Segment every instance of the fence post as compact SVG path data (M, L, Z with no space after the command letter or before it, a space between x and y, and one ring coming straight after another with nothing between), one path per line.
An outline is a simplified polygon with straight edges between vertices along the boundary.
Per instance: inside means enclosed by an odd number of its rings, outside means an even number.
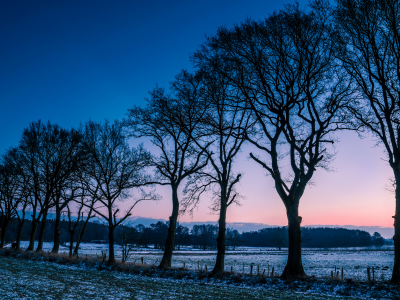
M368 266L367 268L367 275L369 283L371 280L370 272L370 268Z
M342 281L344 277L343 276L343 266L341 269L341 279Z
M257 275L259 275L259 264L257 267Z
M143 265L144 260L142 256L141 258L141 262Z
M207 269L207 265L205 265L205 269L206 273L208 270Z
M274 273L274 267L272 267L271 273L271 277L273 277Z
M250 267L251 271L250 269L250 275L253 275L253 266L251 263Z

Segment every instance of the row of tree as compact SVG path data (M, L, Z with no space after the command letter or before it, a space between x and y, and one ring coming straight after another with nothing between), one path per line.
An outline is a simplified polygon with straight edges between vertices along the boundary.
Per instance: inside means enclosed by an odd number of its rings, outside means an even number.
M179 213L194 210L204 192L210 195L219 214L217 244L217 257L213 273L223 273L226 244L226 215L228 207L240 199L236 187L243 174L234 171L234 160L245 142L257 149L248 155L274 179L276 190L285 206L288 222L288 259L282 278L306 278L301 255L302 239L301 226L302 218L299 214L300 199L318 169L328 169L334 154L335 132L340 130L371 131L384 147L394 173L395 183L400 179L400 70L400 4L398 0L336 0L335 5L326 0L312 0L304 10L298 4L289 5L261 20L249 19L231 28L220 27L215 35L209 36L191 56L193 72L183 70L172 80L169 90L157 87L151 91L146 107L136 106L128 110L127 118L121 122L98 124L90 122L76 130L65 130L51 124L33 123L24 132L19 146L7 152L2 162L2 199L21 199L34 210L31 243L39 218L45 223L48 209L55 206L58 216L72 200L103 217L109 223L110 263L114 263L113 250L113 231L128 216L137 202L146 199L158 199L154 193L146 191L142 187L156 184L171 186L173 210L171 215L160 268L167 268L171 266ZM392 282L400 282L400 190L396 188L396 204L394 245L395 254ZM141 147L129 149L126 136L150 139L156 152L150 154ZM6 208L10 200L2 200L2 224L7 224L14 206ZM125 199L130 202L130 208L123 214L117 207L117 202ZM133 188L142 189L142 195L135 200L128 200ZM59 229L56 225L53 251L58 251ZM40 231L38 251L42 246L43 239ZM184 193L180 200L178 190L182 185ZM153 176L146 175L146 170L154 170Z
M303 247L312 248L353 247L382 246L391 242L386 240L376 231L372 237L368 232L357 230L352 230L341 228L314 228L304 227L302 233ZM134 226L120 225L115 230L115 245L128 245L137 248L146 248L152 245L154 249L164 249L164 245L168 232L168 224L160 221L147 227L141 224ZM286 227L271 227L255 231L239 233L236 229L228 228L226 232L226 248L234 250L238 246L263 247L275 247L279 249L288 246L288 233ZM200 249L217 249L218 226L209 224L205 225L194 225L192 229L177 223L175 250L180 250L182 246L190 246ZM86 232L79 241L85 243L108 243L109 234L107 225L96 222L88 222ZM71 237L70 227L78 223L82 226L83 221L73 221L61 220L60 225L60 244L75 243L76 250L70 249L71 253L77 255L79 250L78 236ZM44 241L53 241L52 231L56 226L56 220L51 219L46 222ZM11 222L6 234L6 241L13 241L18 231L18 221ZM32 220L26 220L22 229L21 240L29 240ZM38 239L38 233L35 238Z
M99 124L94 122L89 122L77 129L66 130L56 125L39 121L31 123L24 131L18 147L11 148L2 157L0 172L1 248L4 244L7 226L14 217L19 223L16 239L16 249L20 248L21 233L25 220L25 212L28 207L32 212L32 219L28 250L33 250L39 222L41 223L36 251L42 251L48 212L53 208L56 213L54 232L54 242L53 253L58 253L60 242L60 227L61 213L66 212L71 221L71 210L78 214L78 219L85 220L81 226L70 226L71 236L78 233L78 241L82 237L89 220L96 214L104 218L108 222L110 263L114 263L114 229L129 216L134 206L142 200L153 200L157 198L152 191L146 193L142 187L151 184L145 170L148 167L151 155L140 146L130 149L120 122ZM115 202L122 201L130 196L128 209L121 214ZM136 197L129 192L134 188L141 189L140 195Z

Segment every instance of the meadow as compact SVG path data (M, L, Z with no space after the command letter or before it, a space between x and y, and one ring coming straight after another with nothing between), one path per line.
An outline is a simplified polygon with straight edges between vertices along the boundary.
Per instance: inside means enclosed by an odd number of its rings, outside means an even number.
M299 292L288 289L276 289L267 285L260 285L256 287L236 286L221 284L198 283L188 280L177 280L161 278L154 278L138 275L125 274L117 272L90 270L86 270L75 266L63 265L42 261L22 260L1 256L0 261L0 299L76 299L78 294L80 299L139 299L143 300L152 299L316 299L361 299L365 297L359 296L346 297L316 292Z
M314 276L318 278L330 278L333 271L339 272L340 277L342 268L344 279L367 281L367 267L371 268L371 277L374 276L375 281L382 281L389 280L391 276L394 256L393 247L386 246L378 248L374 247L356 248L306 248L302 250L304 268L307 275ZM236 247L236 250L227 250L225 260L225 270L243 274L250 274L253 265L253 274L262 273L270 275L274 267L274 275L281 275L286 263L288 253L286 249L246 247ZM174 251L172 267L177 268L185 267L190 270L196 271L200 269L211 271L215 263L216 251L195 249L190 247L185 247ZM159 263L163 253L161 249L147 248L136 248L129 256L128 262L142 263L150 265ZM87 256L100 256L105 253L108 258L108 244L81 243L80 258ZM115 244L115 253L117 261L122 259L121 246ZM51 251L53 243L44 243L44 251ZM59 253L68 253L68 247L62 246ZM28 242L21 242L22 249L28 247ZM372 275L372 267L374 270Z

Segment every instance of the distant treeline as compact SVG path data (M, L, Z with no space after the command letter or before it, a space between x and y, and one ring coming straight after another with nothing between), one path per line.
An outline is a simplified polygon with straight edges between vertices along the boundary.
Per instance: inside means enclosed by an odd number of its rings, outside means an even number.
M360 230L352 230L341 228L310 228L304 227L302 230L302 243L303 247L313 248L342 247L356 247L379 246L392 243L391 240L385 240L378 232L371 236L368 232ZM238 246L267 247L273 247L280 248L288 246L288 234L287 227L272 227L253 231L240 233L236 230L228 228L226 232L226 244L228 248L234 249ZM121 245L125 242L136 245L138 247L145 247L152 246L157 249L162 249L168 232L168 222L162 222L160 221L147 227L141 224L134 227L122 225L115 229L115 243ZM201 249L216 249L218 230L218 225L194 225L191 230L187 227L178 224L176 233L175 248L179 250L181 246L192 246ZM101 242L108 243L108 225L94 222L88 222L85 233L82 238L81 242ZM69 221L61 221L61 233L60 237L61 245L70 241L69 225ZM45 241L53 242L55 220L47 220L44 238ZM18 228L18 221L11 222L6 233L6 241L10 242L14 241ZM31 220L26 220L23 227L21 235L21 240L29 240L31 225ZM37 241L39 230L36 236ZM75 236L75 243L78 236Z

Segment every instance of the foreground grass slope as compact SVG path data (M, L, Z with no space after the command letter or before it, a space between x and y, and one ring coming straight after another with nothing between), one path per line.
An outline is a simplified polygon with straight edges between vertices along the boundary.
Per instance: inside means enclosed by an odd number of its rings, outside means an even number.
M4 257L0 257L0 299L9 299L25 298L34 299L65 299L69 298L92 299L219 299L348 299L358 299L346 297L330 297L326 295L315 295L251 288L230 287L215 285L205 285L155 278L149 278L141 276L127 275L106 271L100 271L84 270L74 267L45 262L22 260Z

